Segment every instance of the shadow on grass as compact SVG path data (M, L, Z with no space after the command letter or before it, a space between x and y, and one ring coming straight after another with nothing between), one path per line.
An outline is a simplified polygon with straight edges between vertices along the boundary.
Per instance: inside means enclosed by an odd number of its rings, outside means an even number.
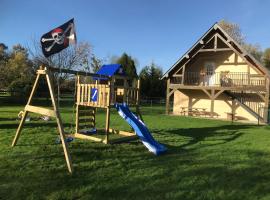
M23 156L21 151L7 157L7 165L0 164L1 185L0 196L5 198L24 199L30 196L34 198L65 199L78 199L83 198L90 199L237 199L246 200L266 198L270 196L270 174L268 157L267 153L242 149L232 152L224 153L222 158L217 155L208 156L208 151L203 153L187 150L186 147L197 144L205 140L218 141L215 145L233 141L242 136L244 131L256 127L252 125L225 125L216 127L187 128L164 130L154 130L163 140L176 140L186 138L190 139L188 143L168 146L169 152L157 158L149 153L139 141L134 141L126 144L110 145L98 144L79 140L71 143L70 149L73 160L75 172L72 176L67 174L61 146L49 145L40 148L34 152L27 153L28 147L24 150ZM56 127L55 122L26 124L30 127L49 126ZM221 151L213 147L210 151ZM243 156L249 159L238 159ZM16 187L13 193L8 192Z
M153 130L154 133L164 136L171 135L171 134L177 136L183 137L190 138L188 142L184 144L182 144L178 146L169 146L172 148L184 148L193 145L197 144L203 141L215 141L215 143L213 144L208 144L208 146L222 144L236 140L244 134L243 131L257 127L256 125L240 124L242 125L225 125L214 127L205 127L191 128L169 129L163 129Z
M60 199L77 199L85 197L93 199L237 199L243 199L247 200L260 199L270 194L270 179L269 166L270 162L265 159L268 155L258 151L246 152L236 152L242 154L248 154L250 158L248 161L236 160L228 164L218 160L213 161L207 159L200 161L200 155L192 154L186 154L176 159L174 157L158 158L142 154L138 155L141 159L125 154L120 155L120 158L113 154L111 159L103 154L107 147L93 149L95 152L86 149L77 151L74 156L81 157L75 161L75 173L71 176L63 171L65 167L56 167L52 160L57 159L61 161L61 155L54 154L42 157L38 156L31 159L38 164L44 164L40 168L34 167L37 171L30 172L27 162L23 168L24 173L14 179L13 174L5 174L1 179L6 185L6 190L2 190L2 197L10 196L24 198L31 194L34 197ZM6 191L16 185L16 191L11 194ZM158 162L151 163L154 158ZM190 156L193 156L192 163Z
M29 122L25 122L24 126L22 127L29 128L34 128L45 127L52 128L57 127L57 125L56 121L42 122L35 122L37 121L31 122L31 121ZM19 124L19 121L17 121L16 125L15 123L9 124L0 124L0 129L17 129ZM63 127L67 127L66 128L70 127L71 125L70 123L63 123ZM74 126L74 124L72 125L72 126Z

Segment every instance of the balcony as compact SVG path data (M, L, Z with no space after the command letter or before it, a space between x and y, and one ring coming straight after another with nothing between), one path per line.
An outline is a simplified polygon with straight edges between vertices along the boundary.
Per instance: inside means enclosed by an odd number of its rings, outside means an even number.
M182 80L182 76L180 75L171 78L170 83L171 85L178 84L176 85L193 86L218 87L228 87L232 88L243 87L257 87L259 88L264 87L265 89L266 83L266 77L263 75L252 74L239 72L225 72L209 73L189 72L185 72L184 76L184 80Z

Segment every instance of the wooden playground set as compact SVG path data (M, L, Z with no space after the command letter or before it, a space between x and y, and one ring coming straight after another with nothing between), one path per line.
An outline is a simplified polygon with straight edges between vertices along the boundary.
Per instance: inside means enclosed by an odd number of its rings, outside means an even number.
M29 112L56 118L60 139L62 144L67 165L69 172L72 173L73 169L62 121L54 89L53 80L53 73L65 73L72 74L77 76L76 91L76 125L75 132L73 135L74 138L86 139L107 144L136 139L139 137L145 146L152 152L157 155L167 150L164 146L156 142L143 122L141 116L139 107L140 97L140 80L135 78L131 79L126 75L121 65L117 64L110 65L103 65L99 71L95 74L78 71L63 69L45 67L41 66L39 70L37 70L37 76L28 101L24 109L20 123L11 146L15 146L18 140L27 116ZM53 108L51 109L31 105L33 97L40 81L41 77L45 77L48 86ZM117 108L119 115L127 121L134 131L135 132L129 132L121 130L117 130L110 128L110 114L112 108ZM106 109L106 124L104 129L96 130L96 118L97 108ZM136 115L129 110L128 106L136 106ZM114 139L110 139L110 134L118 134L120 137ZM98 136L99 132L102 134Z

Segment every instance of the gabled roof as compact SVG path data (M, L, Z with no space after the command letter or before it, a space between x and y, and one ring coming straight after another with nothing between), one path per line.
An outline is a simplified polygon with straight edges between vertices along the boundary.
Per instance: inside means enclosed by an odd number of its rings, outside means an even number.
M200 49L204 47L204 43L208 42L209 38L215 34L217 33L226 40L226 41L229 45L229 47L233 50L243 59L249 64L254 66L258 69L264 74L268 76L270 76L268 70L259 62L239 44L230 36L226 32L221 26L219 26L217 22L196 42L170 69L165 72L161 79L167 78L170 74L172 72L176 69L179 65L182 66L190 59L197 54Z

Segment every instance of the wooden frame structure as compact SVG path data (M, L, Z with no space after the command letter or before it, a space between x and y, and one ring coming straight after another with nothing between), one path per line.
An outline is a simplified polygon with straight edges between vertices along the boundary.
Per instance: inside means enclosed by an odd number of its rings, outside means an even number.
M226 102L232 109L231 113L234 114L237 107L241 106L242 107L253 116L264 122L269 121L268 117L269 99L269 90L270 75L267 69L257 62L255 58L244 49L232 38L216 23L166 72L161 79L166 79L167 83L166 98L166 114L170 114L170 97L177 91L191 90L198 91L202 91L210 100L210 109L211 115L213 118L215 101L222 93L228 96L232 99L232 103ZM214 74L218 77L216 83L210 85L205 82L205 74L198 72L189 72L189 66L193 63L195 56L202 56L209 52L216 54L219 52L232 52L235 56L233 66L237 61L237 57L241 58L244 62L236 64L241 65L247 65L247 72L243 73L230 73L226 74L224 83L222 81L222 74ZM248 102L241 96L243 94L256 96L264 104L263 111L259 104L256 108L249 106ZM257 72L257 74L251 74L251 68ZM230 84L224 84L228 80ZM195 104L196 102L191 103Z
M106 144L111 143L109 144L136 139L138 138L135 133L110 128L111 113L111 109L114 108L114 103L125 103L131 106L136 106L136 112L142 120L139 107L140 93L140 79L130 79L126 76L115 75L104 81L96 80L91 83L80 83L80 76L77 76L77 89L76 112L76 128L75 132L74 137L82 139L86 139L91 140L97 142L102 142ZM96 123L96 117L95 117L97 108L106 109L106 122L105 129L100 129L96 132L105 132L104 138L101 138L94 135L86 134L81 132L81 118L83 114L88 113L88 117L87 119L90 124L90 128L94 128ZM95 88L98 91L97 94L98 97L96 101L91 101L91 90ZM120 138L111 139L109 134L117 134L121 136ZM115 84L120 80L124 83L121 85ZM84 111L88 109L88 111Z
M137 137L135 133L119 130L117 130L110 128L110 112L115 103L126 103L131 106L135 106L138 116L142 119L139 108L140 92L140 80L138 79L131 80L127 77L123 76L109 76L90 73L79 71L46 67L41 66L39 70L37 70L37 75L27 103L24 109L21 120L12 143L12 148L16 145L21 134L22 129L29 112L48 116L56 118L59 133L63 149L68 170L71 174L73 172L73 168L71 158L66 140L62 121L58 105L56 102L54 87L52 79L54 72L72 74L77 75L77 82L76 123L76 129L74 137L83 139L87 139L98 142L102 142L106 144L136 139ZM95 127L95 117L97 108L101 108L106 109L106 115L105 138L103 139L93 136L80 133L80 116L84 113L89 113L89 121L92 127ZM35 93L41 77L45 77L48 86L53 108L51 109L31 105ZM97 79L94 84L86 84L80 83L80 76L87 76L106 79L108 83L101 83ZM98 101L94 102L90 101L91 88L95 88L99 91L98 96L99 96ZM111 140L109 139L109 134L118 134L124 137ZM120 80L123 80L124 84L122 86L116 85L116 80ZM132 81L132 86L129 85L128 81ZM119 97L123 98L119 101Z
M37 72L37 76L35 81L27 103L24 109L22 117L15 136L12 143L12 148L16 145L21 133L24 124L27 116L29 112L36 113L56 118L56 120L61 141L63 148L64 153L67 166L69 172L72 173L73 171L72 163L69 151L67 141L66 143L63 125L61 117L59 110L58 105L56 102L55 94L54 89L52 78L52 74L50 70L49 69L45 67L41 67ZM39 81L43 75L46 79L48 86L51 99L53 107L53 109L50 109L41 107L33 106L31 105L33 97L35 93L38 86Z

